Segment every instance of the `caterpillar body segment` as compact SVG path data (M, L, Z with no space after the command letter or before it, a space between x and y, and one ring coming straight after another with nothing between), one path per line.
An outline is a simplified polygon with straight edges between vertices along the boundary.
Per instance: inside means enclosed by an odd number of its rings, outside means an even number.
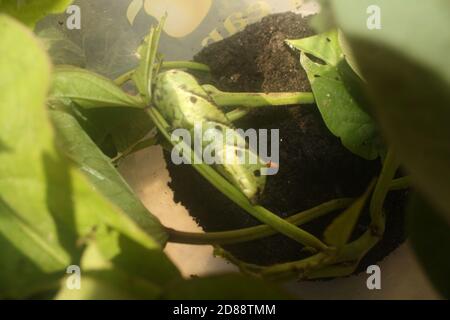
M203 149L213 150L213 165L218 172L245 195L253 204L257 203L264 189L267 177L261 174L261 169L266 166L256 153L250 149L244 137L239 134L233 127L233 125L226 116L212 101L207 93L192 75L179 70L171 70L157 75L153 97L155 106L173 128L183 128L193 132L200 125L203 133L202 138Z

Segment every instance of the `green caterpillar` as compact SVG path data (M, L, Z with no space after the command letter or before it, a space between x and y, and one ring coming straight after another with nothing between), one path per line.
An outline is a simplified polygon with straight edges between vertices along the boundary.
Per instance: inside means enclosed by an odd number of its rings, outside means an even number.
M206 92L193 76L185 72L177 70L170 70L158 75L156 79L153 99L156 107L173 128L183 128L192 131L196 124L201 124L204 132L209 131L214 136L220 136L224 138L222 143L215 143L208 139L203 138L202 142L203 148L209 147L214 149L216 158L229 160L214 166L216 170L231 183L241 190L246 197L253 203L257 203L260 196L264 189L266 181L266 176L261 174L261 168L267 167L254 152L249 149L245 139L234 130L233 125L226 116L214 103ZM243 162L238 160L239 157L246 160ZM232 157L236 156L234 161L229 161ZM251 163L249 159L257 159Z

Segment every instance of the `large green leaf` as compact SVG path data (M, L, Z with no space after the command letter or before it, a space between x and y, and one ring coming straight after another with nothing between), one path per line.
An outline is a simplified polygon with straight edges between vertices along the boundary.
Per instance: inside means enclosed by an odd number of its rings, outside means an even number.
M119 152L121 153L127 150L151 132L154 127L154 125L144 110L131 108L111 108L89 109L77 108L77 118L83 128L89 135L94 142L105 152L108 145L111 141L115 149L112 153Z
M196 278L189 280L180 281L173 284L167 288L163 295L163 299L176 300L287 300L293 298L274 284L255 278L248 277L237 274L226 274L224 275L218 275L201 278Z
M450 228L445 221L428 202L418 195L415 195L410 204L408 210L408 229L412 245L420 262L425 269L429 278L435 286L446 299L450 298L450 276L449 272L450 268Z
M37 36L41 39L44 44L51 59L54 65L68 64L80 67L85 67L87 61L84 50L80 46L70 39L67 33L71 31L65 31L65 29L61 29L54 26L50 26L37 32Z
M106 152L107 148L111 149L108 145L113 144L114 149L109 152L112 156L117 152L123 152L147 135L154 126L143 109L144 105L142 99L127 94L110 80L94 73L74 67L64 66L57 68L55 73L50 103L64 103L68 106L72 102L80 107L77 113L80 122L91 138Z
M59 144L68 157L73 160L86 175L91 182L97 189L100 192L125 213L143 229L163 246L168 237L158 219L151 215L129 186L120 175L111 163L110 159L103 154L83 130L75 118L68 112L61 110L53 110L51 113L51 118L57 130L58 136Z
M160 297L163 287L174 281L181 281L181 275L174 265L169 261L161 250L147 250L133 241L115 231L101 228L96 231L97 237L96 241L91 241L88 248L84 254L81 263L81 290L73 290L63 287L57 296L57 299L155 299Z
M66 164L61 162L52 145L52 134L45 112L45 100L50 80L50 63L45 53L29 31L11 18L0 14L0 72L2 79L0 83L0 139L2 146L0 153L0 248L0 264L2 271L0 275L0 296L7 294L20 295L27 290L27 284L32 287L49 280L43 275L61 270L69 264L74 247L70 230L66 232L56 223L56 219L66 220L66 228L70 229L70 201L67 204L67 220L57 211L63 200L70 200L66 197L57 200L53 197L58 190L68 190L70 187ZM20 279L15 285L15 279Z
M161 289L157 286L137 276L115 267L113 263L106 259L95 243L91 243L85 252L81 261L81 278L79 290L74 290L67 286L63 286L55 298L59 300L90 300L95 299L108 300L141 299L157 299L161 293ZM65 280L70 282L70 276Z
M0 11L8 14L18 19L29 26L34 27L35 23L49 14L54 13L59 13L65 10L72 2L72 0L19 0L15 1L11 0L0 0Z
M450 50L450 20L447 15L450 10L450 2L446 0L411 0L407 2L396 0L362 0L357 2L350 0L331 1L336 23L343 31L351 47L359 68L369 87L369 93L375 105L374 109L383 131L389 143L394 147L405 166L411 173L413 181L418 189L436 206L437 211L445 215L450 224L450 164L450 62L447 55ZM368 18L367 9L371 5L377 5L381 10L381 30L369 30L365 24Z
M355 94L358 88L353 85L357 82L345 81L357 78L347 63L339 44L338 32L334 30L329 32L303 39L287 41L289 45L301 51L301 63L307 74L316 100L317 105L327 126L333 134L340 138L344 146L354 153L369 160L373 160L384 153L384 149L374 122L370 115L365 110L367 106L361 105L362 101ZM324 64L313 61L307 54L311 55L322 60Z
M50 97L50 101L72 101L84 108L91 109L89 108L118 107L144 108L145 104L141 99L127 94L111 80L87 70L69 66L60 66L54 72L52 89Z
M366 204L368 198L372 191L374 186L374 181L364 194L355 201L352 205L336 218L333 221L326 229L324 233L324 238L326 243L336 247L341 247L345 245L349 241L354 230L354 228Z
M81 241L91 235L97 226L108 226L140 247L143 252L155 252L162 258L154 261L154 265L166 265L158 242L117 207L112 205L89 184L87 178L58 153L54 143L54 137L45 105L46 96L50 81L50 63L44 51L30 31L5 15L0 15L0 72L2 76L0 83L0 263L0 297L19 298L50 289L57 285L56 280L65 274L65 269L71 264L78 263L82 248ZM153 276L163 277L161 268Z

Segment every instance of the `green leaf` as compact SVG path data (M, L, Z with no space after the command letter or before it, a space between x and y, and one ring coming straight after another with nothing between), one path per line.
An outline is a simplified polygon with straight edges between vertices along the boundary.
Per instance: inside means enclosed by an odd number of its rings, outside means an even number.
M45 105L46 96L50 82L50 64L45 52L29 31L9 17L0 14L0 71L2 78L0 85L0 250L0 298L21 298L55 288L59 279L65 274L65 269L71 264L78 263L82 248L79 244L98 226L106 225L146 249L162 254L160 245L123 212L108 202L88 183L87 178L71 165L58 152L54 145L54 137Z
M30 27L34 27L35 23L49 14L63 12L72 2L72 0L19 0L15 1L9 0L0 0L0 12L6 13L16 18Z
M339 44L338 37L338 32L334 30L322 34L302 39L294 40L287 40L288 45L303 52L310 54L322 60L327 64L336 67L341 60L345 58Z
M81 273L80 290L71 289L68 285L64 285L55 298L58 300L91 300L95 299L108 300L151 299L155 299L159 297L161 290L158 286L138 276L129 273L116 267L109 260L105 258L101 251L94 242L88 247L83 256L81 263ZM70 276L67 276L65 283L71 282Z
M363 101L351 93L359 93L359 88L352 89L355 82L346 81L342 80L350 78L353 72L347 63L340 47L338 37L338 32L334 30L320 35L298 40L289 40L287 44L301 51L301 63L307 74L316 100L317 105L327 126L332 133L341 139L343 145L354 153L369 160L374 160L385 152L375 124L373 120L365 110L365 106L359 104ZM312 55L324 61L325 65L314 61L307 54Z
M67 286L63 287L57 295L57 299L156 299L161 295L162 287L174 281L181 281L181 275L178 270L160 249L148 250L129 238L124 236L116 231L102 226L95 231L95 235L91 239L81 261L81 290L69 290ZM70 280L70 275L66 281Z
M352 205L336 218L333 221L326 229L324 233L324 238L326 243L333 246L337 247L341 247L348 243L350 239L353 232L355 226L358 220L375 185L375 181L373 181L365 193L355 201Z
M449 272L450 268L450 227L446 222L426 200L416 194L413 198L408 208L408 227L411 243L420 262L424 268L429 278L434 285L445 298L450 298L450 276Z
M58 135L58 140L60 147L70 159L74 161L89 179L93 186L134 221L138 225L160 244L164 245L167 239L167 235L158 219L151 215L132 190L117 171L111 163L110 159L104 155L87 135L73 116L68 112L60 110L53 110L51 113L51 118L56 128Z
M133 74L132 78L142 97L149 103L152 101L152 86L155 75L156 77L155 71L157 71L157 55L158 47L161 35L166 18L166 16L161 19L161 20L156 28L152 27L150 30L149 34L144 40L142 44L137 51L140 57L140 62L138 67Z
M450 2L443 0L431 0L427 1L411 0L406 4L401 1L381 0L364 0L356 2L350 0L332 1L336 22L343 31L351 47L360 70L367 83L370 96L374 104L374 111L387 141L393 146L407 170L411 173L413 182L416 186L446 218L450 224L450 202L448 198L450 191L450 127L448 121L450 117L450 62L448 58L450 47L450 20L447 15L450 10ZM381 30L368 30L366 23L369 16L366 12L368 5L377 5L381 10ZM420 25L412 26L413 21L420 21Z
M87 70L68 66L61 66L56 69L53 76L53 84L49 102L54 103L60 101L67 103L73 101L82 107L87 109L94 108L124 107L137 108L144 108L145 105L141 99L127 94L111 80Z
M66 267L71 260L71 254L75 251L70 242L72 238L70 234L70 222L66 226L69 231L60 228L55 219L65 219L58 210L61 201L70 200L64 197L58 201L53 196L57 188L64 189L68 187L67 165L61 162L52 145L52 134L45 112L45 101L50 79L50 63L45 53L30 31L11 18L0 14L0 73L2 77L0 84L0 141L3 146L0 152L0 233L0 265L2 269L0 276L0 295L21 296L30 290L26 285L32 286L42 284L49 279L43 275L59 271ZM16 285L13 279L21 279ZM70 208L70 201L66 204Z
M226 274L224 275L218 275L201 278L196 278L177 282L167 288L163 296L164 299L173 300L285 300L293 298L274 284L258 279L236 274Z
M78 45L70 39L68 35L62 29L51 26L38 32L37 35L42 41L46 47L47 51L51 58L54 65L68 64L80 67L85 67L87 61L84 50Z
M103 149L106 139L111 138L116 150L121 153L125 151L146 136L154 127L154 125L144 110L127 108L111 108L89 109L77 108L77 119L95 143Z
M143 43L139 49L138 48L138 53L140 58L140 62L138 67L135 71L132 76L133 81L135 84L142 97L144 97L147 101L151 101L151 84L150 73L153 69L154 63L154 57L152 60L152 49L153 39L155 36L155 30L153 26L150 30L149 35L145 38Z

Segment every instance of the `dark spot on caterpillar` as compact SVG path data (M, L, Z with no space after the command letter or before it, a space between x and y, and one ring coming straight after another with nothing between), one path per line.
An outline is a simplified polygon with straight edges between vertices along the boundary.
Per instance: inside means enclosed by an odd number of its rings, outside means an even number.
M317 74L315 74L314 77L316 78L320 78L321 76Z
M327 39L326 37L327 42L331 42L331 39L327 37Z
M215 127L216 130L220 131L224 130L223 129L221 126L217 125Z
M185 90L187 90L187 88L186 84L184 84L180 86L180 89Z
M213 149L211 153L211 155L214 159L216 155L216 154L215 150Z
M196 104L198 100L197 97L193 96L191 96L190 99L191 102L195 104L195 102Z
M261 171L260 170L256 170L255 169L254 174L256 177L260 177L261 175Z
M161 102L162 98L162 96L160 92L157 92L155 95L156 102Z
M237 157L241 157L242 153L241 150L237 149L235 150L235 154Z

